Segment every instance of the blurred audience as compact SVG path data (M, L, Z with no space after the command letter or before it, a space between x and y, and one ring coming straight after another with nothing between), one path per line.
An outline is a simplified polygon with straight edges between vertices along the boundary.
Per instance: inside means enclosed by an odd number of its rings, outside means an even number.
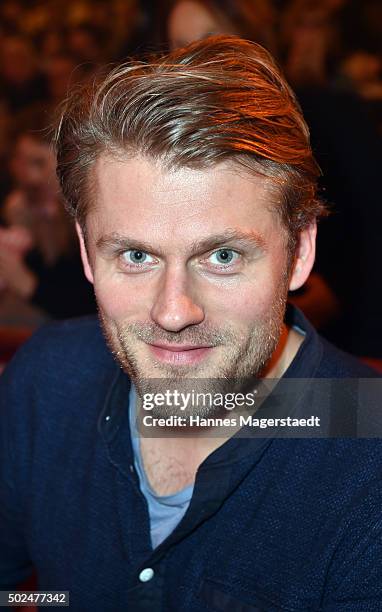
M119 59L133 45L134 34L142 24L139 3L135 0L88 1L68 2L57 0L49 3L21 0L5 0L0 7L0 177L0 326L6 324L34 326L51 317L61 318L94 312L95 307L91 285L84 279L73 223L65 211L55 175L55 155L49 143L49 127L52 123L58 106L66 96L69 87L81 80L91 78L103 63Z
M29 107L33 104L45 100L47 96L45 76L40 72L33 47L28 40L18 35L4 37L0 42L0 98L7 106L9 111L13 113Z
M336 25L336 16L345 0L323 0L319 3L314 0L293 0L287 5L280 24L280 36L282 44L285 72L290 82L295 86L302 86L312 83L322 85L327 85L328 75L333 67L334 59L339 53L338 29Z
M92 312L94 308L91 289L82 274L76 239L72 223L64 209L55 172L55 155L47 139L46 132L39 130L22 130L14 138L14 147L10 162L10 172L14 187L5 200L2 211L2 220L5 226L0 234L0 321L7 322L11 315L13 323L20 312L20 317L25 317L25 303L38 308L38 320L41 316L61 318Z

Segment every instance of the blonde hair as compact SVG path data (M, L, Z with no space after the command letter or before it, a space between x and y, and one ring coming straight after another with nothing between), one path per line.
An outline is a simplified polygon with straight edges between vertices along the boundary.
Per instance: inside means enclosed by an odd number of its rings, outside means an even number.
M161 161L170 167L206 168L227 160L237 161L253 172L259 172L276 180L281 195L275 205L294 243L300 231L326 210L316 194L316 185L319 169L313 157L309 141L309 133L294 95L271 56L265 49L258 45L233 36L215 36L197 42L147 63L126 64L119 66L95 83L81 90L74 91L65 104L55 139L57 150L57 171L68 208L84 227L90 196L88 176L95 161L103 152L141 154Z

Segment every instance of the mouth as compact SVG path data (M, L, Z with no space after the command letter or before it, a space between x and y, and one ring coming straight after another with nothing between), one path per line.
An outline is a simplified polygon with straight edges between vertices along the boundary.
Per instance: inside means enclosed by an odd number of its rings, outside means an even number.
M210 346L180 345L174 345L158 343L156 344L148 344L149 348L154 357L159 361L163 363L175 365L187 365L199 363L207 357L214 347Z

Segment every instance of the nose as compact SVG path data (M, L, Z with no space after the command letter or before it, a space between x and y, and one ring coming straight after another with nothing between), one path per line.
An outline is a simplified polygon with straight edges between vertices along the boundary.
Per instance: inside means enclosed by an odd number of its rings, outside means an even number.
M203 307L196 300L193 294L190 281L187 277L187 272L180 270L171 270L167 269L157 293L151 312L151 316L152 320L164 329L168 331L178 332L191 325L196 325L202 322L205 316Z

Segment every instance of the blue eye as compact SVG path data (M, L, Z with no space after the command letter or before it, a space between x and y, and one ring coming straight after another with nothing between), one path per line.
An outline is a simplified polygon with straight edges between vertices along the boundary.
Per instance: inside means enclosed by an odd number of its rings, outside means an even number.
M129 249L131 250L124 251L122 255L123 258L127 264L138 265L142 264L153 263L154 259L149 255L145 252L137 249Z
M215 265L227 265L231 264L236 261L239 256L237 252L231 249L226 248L222 248L212 253L210 257L210 261Z

